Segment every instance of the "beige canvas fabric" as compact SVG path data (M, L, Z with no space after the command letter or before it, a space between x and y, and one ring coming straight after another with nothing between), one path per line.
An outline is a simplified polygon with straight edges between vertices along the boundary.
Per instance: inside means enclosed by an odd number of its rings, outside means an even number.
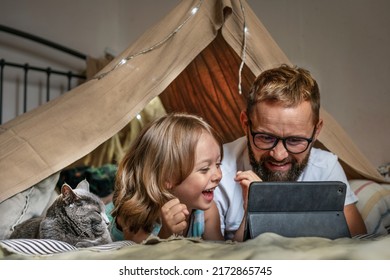
M86 155L122 129L155 97L159 95L202 50L216 37L218 30L222 29L222 34L229 45L241 56L245 45L245 63L256 76L266 69L289 61L245 1L211 0L184 0L157 24L145 32L139 39L98 73L106 75L99 79L92 79L54 100L8 122L0 127L0 202L24 190L69 165ZM320 141L335 153L353 169L360 176L381 181L381 177L357 149L343 131L331 117L323 111L325 126ZM248 29L247 37L242 36L244 21ZM200 7L196 14L190 14L194 7Z

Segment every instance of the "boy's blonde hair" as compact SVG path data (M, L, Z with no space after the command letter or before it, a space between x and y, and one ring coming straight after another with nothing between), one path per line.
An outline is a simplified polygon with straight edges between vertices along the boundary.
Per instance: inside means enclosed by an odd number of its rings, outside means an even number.
M173 113L164 116L150 123L144 128L120 163L118 168L113 199L114 207L112 217L120 216L125 226L132 232L136 232L140 229L151 232L155 223L160 220L160 210L163 205L174 197L167 188L168 183L175 187L188 177L194 168L196 147L201 134L206 132L212 135L220 145L222 157L222 144L221 139L211 126L201 118L197 116L183 113Z

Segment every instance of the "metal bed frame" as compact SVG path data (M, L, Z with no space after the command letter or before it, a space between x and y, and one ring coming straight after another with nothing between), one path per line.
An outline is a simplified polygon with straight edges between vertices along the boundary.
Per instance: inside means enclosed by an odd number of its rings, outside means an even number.
M6 68L11 67L20 69L23 73L23 113L27 112L27 100L28 90L29 72L37 72L46 73L46 102L50 101L50 83L53 75L67 77L67 90L71 90L72 80L74 79L85 80L86 76L82 74L71 72L73 71L64 71L53 69L50 67L44 68L31 65L27 63L22 64L9 61L3 58L0 58L0 124L3 124L3 105L3 97L4 75ZM47 46L85 61L88 58L85 54L40 37L3 25L0 25L0 31L14 35Z

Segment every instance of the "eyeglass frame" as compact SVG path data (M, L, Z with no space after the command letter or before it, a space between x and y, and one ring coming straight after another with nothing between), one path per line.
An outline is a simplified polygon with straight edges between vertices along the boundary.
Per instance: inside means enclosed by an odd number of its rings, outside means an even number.
M255 147L261 150L266 150L266 151L274 149L276 147L280 140L282 140L283 145L287 152L293 154L300 154L306 151L314 140L314 137L317 127L315 124L312 134L310 138L300 137L296 136L280 137L273 134L261 132L253 132L252 127L252 123L250 119L248 117L248 125L250 132L252 136L252 140ZM307 141L308 144L304 150L300 152L291 152L287 147L286 141L291 138L294 138ZM274 143L271 147L266 149L260 148L255 144L255 136L257 135L260 134L276 138Z

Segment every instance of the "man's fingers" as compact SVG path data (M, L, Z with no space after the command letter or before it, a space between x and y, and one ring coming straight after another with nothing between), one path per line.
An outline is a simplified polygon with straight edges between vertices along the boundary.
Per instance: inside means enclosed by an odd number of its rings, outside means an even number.
M246 171L238 171L236 174L235 180L239 182L243 180L247 180L252 182L253 181L262 181L260 177L257 174L250 170Z

